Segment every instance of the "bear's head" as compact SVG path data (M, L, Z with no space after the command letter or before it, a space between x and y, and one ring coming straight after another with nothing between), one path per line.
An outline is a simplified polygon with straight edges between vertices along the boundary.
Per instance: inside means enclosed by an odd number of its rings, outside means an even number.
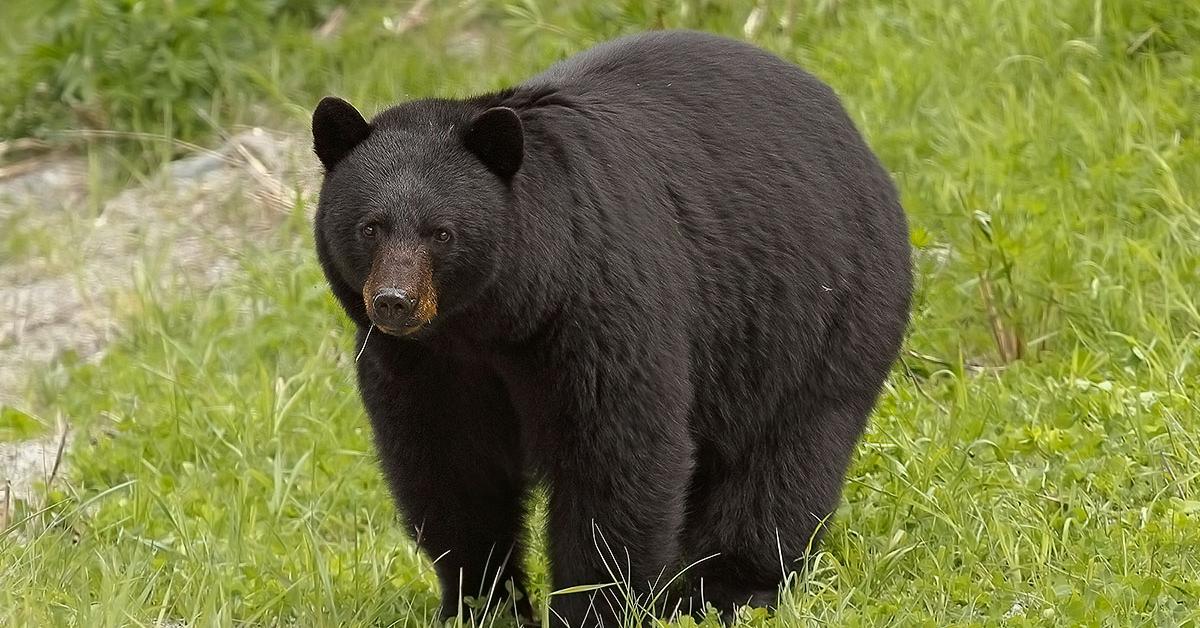
M314 149L325 170L315 225L318 253L328 281L349 315L362 325L372 323L382 331L395 336L409 336L475 301L497 276L504 229L512 202L512 183L522 163L524 143L522 122L514 110L500 107L488 108L458 101L434 100L416 101L388 109L368 123L356 109L344 100L328 97L321 101L313 113Z

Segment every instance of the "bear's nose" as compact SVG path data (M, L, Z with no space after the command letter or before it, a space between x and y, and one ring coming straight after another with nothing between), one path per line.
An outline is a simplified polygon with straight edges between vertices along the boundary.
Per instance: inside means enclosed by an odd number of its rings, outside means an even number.
M373 299L373 304L376 315L380 318L380 323L401 323L407 320L415 310L417 303L417 298L408 295L404 290L390 288L380 290Z

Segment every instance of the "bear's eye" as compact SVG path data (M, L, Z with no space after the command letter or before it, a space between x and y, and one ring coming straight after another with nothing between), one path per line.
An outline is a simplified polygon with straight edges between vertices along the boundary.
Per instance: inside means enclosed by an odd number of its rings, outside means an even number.
M373 223L368 223L360 227L360 232L363 237L367 239L372 239L376 237L379 230L377 225Z
M433 236L434 240L440 243L448 242L451 238L451 234L448 230L444 229L438 229L434 231Z

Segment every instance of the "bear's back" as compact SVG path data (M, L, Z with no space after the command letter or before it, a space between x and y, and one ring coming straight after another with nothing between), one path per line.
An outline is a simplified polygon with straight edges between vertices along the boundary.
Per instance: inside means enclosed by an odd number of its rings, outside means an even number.
M665 190L672 212L665 216L660 203L629 204L617 216L636 229L682 226L687 246L707 260L740 255L748 248L765 246L783 255L780 259L761 259L757 268L768 273L784 265L850 256L865 240L907 240L906 226L894 186L829 87L799 67L751 45L715 35L689 31L658 31L616 39L569 58L523 84L516 92L538 103L558 104L539 121L589 156L585 174L602 189L620 189L624 198L645 198ZM907 247L880 244L874 255L907 257Z
M562 61L525 82L526 86L551 86L586 101L588 95L600 95L609 103L614 95L626 97L630 102L647 101L656 97L693 89L729 104L728 98L737 94L718 90L729 79L744 89L752 80L767 86L781 79L806 83L810 89L832 94L822 83L798 67L750 44L702 32L674 30L641 33L610 40ZM759 76L747 76L748 71Z

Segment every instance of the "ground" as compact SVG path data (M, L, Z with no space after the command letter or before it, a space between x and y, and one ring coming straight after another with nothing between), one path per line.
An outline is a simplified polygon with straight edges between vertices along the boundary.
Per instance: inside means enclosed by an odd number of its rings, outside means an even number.
M288 31L278 49L317 78L301 85L265 62L253 84L272 87L264 101L281 153L257 152L258 169L219 134L203 142L230 158L211 170L197 151L118 190L94 174L113 155L100 147L43 159L23 192L16 176L0 178L0 404L0 474L17 482L0 494L0 614L18 625L426 624L436 609L433 574L400 529L371 455L365 419L352 390L353 336L324 287L308 235L313 168L302 129L309 108L328 91L377 108L406 95L473 92L517 80L570 51L620 32L663 25L700 27L749 38L805 65L834 86L901 187L918 253L919 289L910 337L850 473L845 497L816 566L795 585L777 618L746 614L749 625L1186 624L1200 622L1200 99L1200 13L1186 3L1163 1L967 2L629 2L596 14L573 2L465 3L440 12L425 2L420 19L394 9L348 7L341 37L355 43L296 45L335 34ZM263 120L249 109L231 115L228 136L250 138L234 122ZM531 571L544 583L544 560L534 553Z

